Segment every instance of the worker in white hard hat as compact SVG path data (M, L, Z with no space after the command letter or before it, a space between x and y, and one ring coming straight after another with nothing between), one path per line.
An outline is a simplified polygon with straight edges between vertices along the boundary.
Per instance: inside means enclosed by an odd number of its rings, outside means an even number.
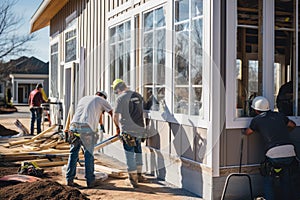
M114 112L114 121L116 125L121 137L123 141L123 146L125 153L128 170L128 179L125 180L126 185L133 188L138 187L138 182L146 181L145 177L142 174L142 166L143 164L142 159L141 136L145 130L144 128L143 107L143 98L139 93L132 91L128 89L126 83L120 79L116 79L113 83L113 89L116 95L118 93L118 97L116 100Z
M282 196L278 199L295 199L293 184L291 178L290 173L293 166L297 163L295 149L293 144L289 137L289 128L293 129L296 125L294 121L291 120L283 114L279 112L274 112L270 110L269 102L264 96L255 97L252 103L252 107L257 115L252 120L249 127L245 130L244 135L250 135L255 132L259 133L264 140L265 144L265 160L261 166L261 173L264 177L264 199L271 200L275 199L274 184L275 178L280 178L280 187L281 191L280 193Z

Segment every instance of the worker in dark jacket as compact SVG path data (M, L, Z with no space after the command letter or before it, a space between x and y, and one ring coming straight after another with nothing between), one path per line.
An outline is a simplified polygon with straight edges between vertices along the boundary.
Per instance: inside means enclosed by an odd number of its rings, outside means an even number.
M33 91L32 90L29 96L28 101L28 102L30 109L31 115L30 134L33 135L34 133L34 127L35 119L37 122L37 133L38 135L41 131L41 125L42 113L42 109L41 104L45 102L42 96L42 95L41 91L43 87L42 84L39 83Z
M291 179L291 167L296 161L296 155L293 144L289 138L289 128L293 128L296 126L295 122L291 120L283 114L279 112L274 112L270 110L268 101L265 97L259 96L252 101L252 107L257 115L257 116L253 118L248 129L246 129L245 134L249 135L255 132L259 133L264 140L265 144L265 155L266 159L261 169L262 174L265 178L264 185L265 199L270 200L275 199L274 190L274 184L275 178L279 178L280 182L280 188L282 197L278 199L288 199L290 200L295 199L293 185Z

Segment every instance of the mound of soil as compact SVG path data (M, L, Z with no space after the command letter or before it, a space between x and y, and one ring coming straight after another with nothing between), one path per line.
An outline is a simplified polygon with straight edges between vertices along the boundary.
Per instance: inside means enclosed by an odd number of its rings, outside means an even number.
M0 106L0 114L4 114L9 113L17 112L17 108L13 106Z
M38 181L30 183L21 183L14 185L7 186L0 189L0 199L21 200L28 200L37 199L44 200L48 199L59 200L86 200L90 199L88 198L84 195L77 189L59 184L59 183L47 180L47 181L42 180L44 181Z
M14 130L8 129L2 125L0 123L0 136L6 136L17 135L18 133L18 132Z

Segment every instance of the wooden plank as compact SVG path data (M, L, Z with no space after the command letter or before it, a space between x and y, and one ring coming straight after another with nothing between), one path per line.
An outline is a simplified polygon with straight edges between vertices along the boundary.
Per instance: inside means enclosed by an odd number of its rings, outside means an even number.
M53 125L53 126L44 131L39 134L35 136L30 139L17 141L9 142L10 146L14 146L28 143L32 142L37 139L41 137L47 133L53 130L56 126L57 125Z
M108 174L109 176L118 178L122 178L127 177L127 171L125 170L115 169L110 167L102 166L104 165L99 165L95 164L94 169L95 167L95 171L104 172Z

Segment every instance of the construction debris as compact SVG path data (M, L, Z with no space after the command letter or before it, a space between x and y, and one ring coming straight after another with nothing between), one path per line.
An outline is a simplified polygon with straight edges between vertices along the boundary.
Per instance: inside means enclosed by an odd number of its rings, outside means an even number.
M70 145L64 141L64 138L59 134L59 130L55 131L56 126L53 126L39 134L35 136L28 139L20 139L16 141L8 139L8 144L4 144L1 146L8 148L10 151L2 152L0 154L0 162L16 162L20 164L23 163L20 161L35 162L39 167L52 166L62 166L67 163L69 152Z

